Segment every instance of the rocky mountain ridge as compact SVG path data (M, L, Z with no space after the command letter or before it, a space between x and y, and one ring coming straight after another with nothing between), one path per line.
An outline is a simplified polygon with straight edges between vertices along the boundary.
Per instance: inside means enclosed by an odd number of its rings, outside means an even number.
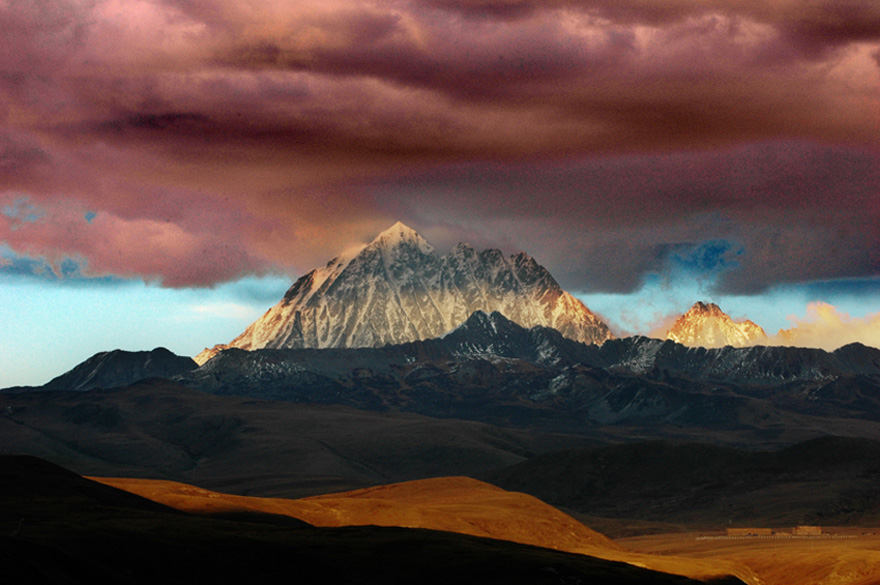
M339 404L367 410L412 412L435 417L458 418L500 425L605 437L635 427L652 436L706 437L716 434L719 441L784 444L822 434L860 433L875 437L880 416L880 350L853 343L832 352L804 348L764 347L690 348L672 341L638 337L610 340L600 346L571 341L552 328L538 326L526 329L497 313L475 312L466 322L440 338L374 348L226 349L200 367L171 377L178 384L212 394L316 404Z
M853 429L880 421L880 351L856 343L831 352L802 348L762 347L705 349L686 347L675 342L639 337L611 340L600 346L571 341L549 327L523 328L499 314L476 312L468 321L441 338L378 348L224 351L199 369L174 379L181 384L210 393L310 403L345 404L365 409L411 411L432 416L455 417L506 425L536 425L546 430L586 433L597 426L634 425L654 433L673 424L687 437L691 429L755 432L773 432L765 438L796 430L798 439L810 436L802 434L803 416L846 420ZM833 424L827 432L841 432Z
M850 344L832 352L817 349L762 346L739 348L728 346L721 348L687 347L674 341L637 337L611 340L600 346L572 341L550 327L522 327L498 312L487 313L478 310L459 327L438 338L378 348L342 348L260 351L251 356L241 352L227 350L184 378L194 379L222 369L228 360L244 361L253 364L251 374L266 373L278 363L298 370L337 374L342 369L370 368L383 372L406 365L415 368L441 361L452 363L481 359L497 363L522 363L554 370L579 366L638 376L665 372L705 381L722 380L733 383L773 385L795 381L821 381L854 374L880 375L880 350L857 344Z

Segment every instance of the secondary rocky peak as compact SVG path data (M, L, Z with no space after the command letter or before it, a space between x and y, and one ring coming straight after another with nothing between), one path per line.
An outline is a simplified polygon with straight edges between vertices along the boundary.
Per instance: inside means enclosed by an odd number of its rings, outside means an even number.
M692 306L690 310L679 318L668 332L666 338L688 346L714 348L726 346L741 347L754 345L764 342L767 338L766 334L761 327L749 320L735 322L716 304L699 301Z
M185 373L196 368L197 364L192 358L176 355L162 346L151 351L136 351L114 350L97 353L67 372L55 378L42 387L47 390L73 390L82 391L97 388L108 388L124 386L146 378L155 377L164 377L168 378Z
M233 347L250 350L264 348L376 347L438 337L460 325L476 311L497 312L522 327L546 326L558 329L564 336L586 343L601 343L612 337L609 329L577 299L561 289L553 277L528 254L522 253L508 257L495 248L477 252L468 244L459 244L446 256L440 256L423 237L407 226L399 222L380 234L369 244L343 254L326 265L307 274L294 283L282 300L228 345L218 345L196 357L201 364L222 349Z
M487 330L496 333L501 329L506 329L512 326L519 328L519 327L503 316L500 312L496 311L489 312L478 310L471 314L466 321L448 333L450 335L456 332Z

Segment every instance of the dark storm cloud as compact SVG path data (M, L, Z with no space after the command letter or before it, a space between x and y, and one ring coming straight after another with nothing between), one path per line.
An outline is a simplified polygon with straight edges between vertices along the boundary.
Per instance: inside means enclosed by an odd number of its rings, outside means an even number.
M626 0L622 1L434 0L339 1L223 0L122 1L12 0L0 14L0 206L25 196L44 213L40 221L22 226L0 221L0 239L18 253L60 264L67 257L82 258L89 274L139 275L172 286L203 285L271 270L305 271L401 218L447 239L471 239L530 250L568 285L587 290L632 290L651 272L662 271L675 251L725 240L743 246L738 266L724 272L722 287L751 292L779 282L875 275L880 93L880 7L868 2L840 1ZM163 254L144 255L144 240ZM97 238L113 242L112 254Z
M373 187L377 201L400 214L429 223L442 205L455 211L439 212L439 217L487 217L484 231L500 242L510 242L537 255L566 286L585 291L627 292L640 287L643 274L669 272L671 261L691 265L692 272L719 273L719 292L755 293L776 284L873 275L880 272L880 210L877 187L880 182L880 162L872 152L784 143L743 147L717 152L624 157L608 156L555 164L506 165L470 164L410 176Z
M421 0L420 4L462 14L483 15L517 18L545 10L564 9L596 15L618 22L660 25L708 14L736 15L788 28L812 32L818 37L853 40L880 37L880 9L876 4L859 0L811 0L803 1L719 0L712 2L697 0L668 0L661 2L654 0Z

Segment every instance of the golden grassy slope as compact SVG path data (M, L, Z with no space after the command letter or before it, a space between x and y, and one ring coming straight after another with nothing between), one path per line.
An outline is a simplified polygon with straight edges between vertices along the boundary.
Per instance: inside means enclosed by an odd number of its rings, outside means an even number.
M239 512L257 512L290 516L317 526L332 527L362 525L393 526L446 531L511 541L624 562L652 569L700 579L734 574L748 584L762 584L748 568L734 561L722 559L681 558L628 552L603 535L590 529L564 513L531 496L503 490L489 484L465 477L445 477L380 486L354 491L295 500L238 496L213 492L189 485L168 481L120 478L90 478L108 485L134 493L185 512L204 514Z
M249 511L290 516L320 527L367 525L425 528L499 539L568 551L591 548L620 549L610 539L586 527L569 516L531 496L510 492L466 477L447 477L380 486L355 491L295 500L238 496L213 492L185 484L167 481L118 478L91 478L108 485L131 492L186 512L208 514Z

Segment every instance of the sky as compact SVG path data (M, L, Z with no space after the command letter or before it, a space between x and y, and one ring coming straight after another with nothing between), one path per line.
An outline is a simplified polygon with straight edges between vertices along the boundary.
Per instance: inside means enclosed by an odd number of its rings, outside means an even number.
M621 335L651 333L700 300L716 302L735 319L750 318L772 334L784 329L789 345L830 346L856 341L880 347L880 2L863 0L0 0L0 386L42 384L98 351L163 347L187 356L233 337L277 300L296 277L402 220L444 252L460 240L513 253L526 250Z

